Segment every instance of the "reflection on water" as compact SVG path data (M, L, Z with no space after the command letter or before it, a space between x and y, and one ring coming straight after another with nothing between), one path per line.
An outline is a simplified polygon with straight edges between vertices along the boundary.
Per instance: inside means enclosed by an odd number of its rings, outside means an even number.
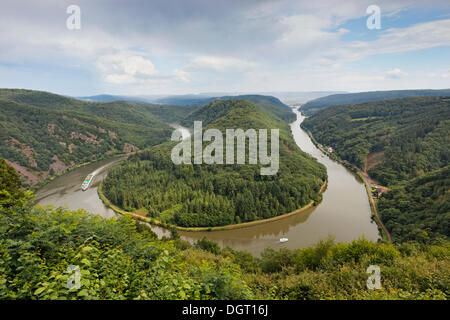
M292 133L296 142L302 150L312 155L327 167L328 179L328 186L323 195L323 201L317 206L295 215L280 220L245 228L233 230L208 232L179 232L183 239L193 242L205 236L209 239L216 241L223 247L227 246L239 250L246 250L254 254L258 254L266 247L280 248L284 247L293 249L312 245L332 235L338 241L350 241L364 235L366 239L375 241L378 237L378 231L376 225L371 219L371 214L369 204L364 186L358 177L354 175L344 167L325 156L315 147L306 133L299 127L304 118L298 111L294 110L297 115L297 120L291 124ZM54 180L40 190L37 195L37 202L44 205L66 206L71 209L84 209L108 218L116 216L112 210L104 206L97 194L97 186L105 177L108 169L124 159L122 158L101 161L75 170ZM88 190L84 192L80 190L81 183L86 176L95 171L96 175ZM159 236L168 235L167 231L158 227L151 227ZM288 242L282 243L278 242L281 237L289 238Z

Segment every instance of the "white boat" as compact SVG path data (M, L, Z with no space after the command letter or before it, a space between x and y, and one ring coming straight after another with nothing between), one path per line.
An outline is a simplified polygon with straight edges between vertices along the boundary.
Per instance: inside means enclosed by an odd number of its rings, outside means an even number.
M87 190L94 177L94 174L89 174L85 179L82 184L81 186L81 190L83 191Z
M283 243L288 241L288 238L280 238L280 242Z

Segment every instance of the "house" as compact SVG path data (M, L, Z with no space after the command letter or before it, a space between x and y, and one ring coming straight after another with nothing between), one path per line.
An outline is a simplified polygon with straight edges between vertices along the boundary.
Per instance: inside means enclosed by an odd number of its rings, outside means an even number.
M327 146L327 151L330 153L334 152L333 151L333 149L330 145L328 148Z
M384 187L377 187L374 193L374 195L376 198L380 198L383 193L388 189Z

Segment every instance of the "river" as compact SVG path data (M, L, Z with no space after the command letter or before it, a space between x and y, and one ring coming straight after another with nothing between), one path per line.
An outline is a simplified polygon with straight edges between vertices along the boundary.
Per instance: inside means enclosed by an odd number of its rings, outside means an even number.
M292 133L297 144L301 149L315 157L320 162L326 166L328 175L328 184L321 203L317 206L281 220L240 229L208 232L180 232L181 237L187 241L194 242L205 236L209 239L218 242L221 247L229 246L234 249L247 251L257 256L266 247L279 248L284 247L292 249L313 245L322 239L332 237L339 242L350 241L363 236L369 240L376 241L379 236L376 224L372 221L369 203L363 182L350 171L338 163L330 159L314 146L307 134L300 128L300 124L305 118L293 107L298 119L291 124ZM37 192L36 202L45 205L66 206L70 209L84 209L107 218L113 218L116 214L102 203L97 194L97 187L107 174L107 170L124 159L119 157L94 163L75 170L52 181ZM96 175L88 190L84 192L80 190L81 181L92 171L96 171ZM159 227L151 227L159 236L168 235L167 231ZM189 136L188 130L183 130L183 137ZM288 238L288 242L280 243L280 238Z

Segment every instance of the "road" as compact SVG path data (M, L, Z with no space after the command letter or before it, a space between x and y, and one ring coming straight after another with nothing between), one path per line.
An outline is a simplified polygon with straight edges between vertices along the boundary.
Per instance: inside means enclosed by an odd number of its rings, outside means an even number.
M391 239L391 236L387 229L384 225L379 215L374 201L371 190L371 184L365 172L364 172L358 168L355 167L361 175L367 187L369 199L373 209L375 215L379 223L382 227L389 241L393 241Z
M379 216L372 194L371 190L371 184L367 175L367 174L354 165L351 166L358 171L363 179L368 191L367 194L368 192L369 201L373 209L373 211L377 220L379 224L383 229L389 241L391 242L391 236L389 232L383 223L380 217ZM323 147L318 145L317 148L321 150L323 153L328 154L328 153Z

